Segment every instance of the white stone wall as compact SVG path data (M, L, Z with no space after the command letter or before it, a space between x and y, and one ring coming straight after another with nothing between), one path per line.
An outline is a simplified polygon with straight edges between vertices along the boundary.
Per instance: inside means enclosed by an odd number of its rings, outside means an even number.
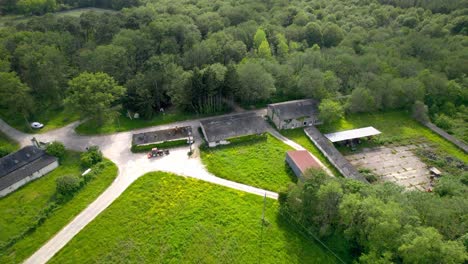
M211 147L215 147L219 145L226 145L230 144L230 142L226 140L220 140L222 141L210 142L209 141L208 146Z
M35 172L31 175L26 177L20 181L15 183L9 187L0 191L0 197L6 196L8 194L12 192L29 182L36 179L41 177L57 168L59 164L58 165L58 161L56 161L38 171Z

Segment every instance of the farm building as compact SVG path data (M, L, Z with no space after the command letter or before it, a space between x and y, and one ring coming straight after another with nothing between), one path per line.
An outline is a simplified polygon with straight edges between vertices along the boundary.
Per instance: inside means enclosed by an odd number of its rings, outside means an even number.
M39 178L57 168L59 164L57 158L49 155L45 151L34 146L27 146L0 159L0 198L14 191L25 184L35 179Z
M318 119L318 105L317 101L310 99L290 101L268 105L267 112L268 117L269 117L278 129L291 129L300 127L309 126L320 124L320 122Z
M192 129L189 125L184 127L177 127L169 129L146 132L146 133L133 134L132 139L132 146L143 146L163 143L164 142L178 141L182 140L188 142L190 137L192 137Z
M229 139L244 136L259 134L261 134L267 131L267 125L264 119L252 112L250 113L244 113L226 116L224 116L206 119L200 122L202 131L207 142L210 147L214 147L218 145L224 145L229 144Z
M286 161L293 171L298 178L303 178L304 173L308 170L312 168L321 168L319 164L312 156L307 150L296 150L292 151L288 151L286 154Z

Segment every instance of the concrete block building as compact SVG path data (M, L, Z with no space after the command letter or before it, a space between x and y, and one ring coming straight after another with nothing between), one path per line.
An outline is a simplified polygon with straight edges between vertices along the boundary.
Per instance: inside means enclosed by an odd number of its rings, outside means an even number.
M267 130L267 125L264 119L253 112L245 113L216 117L203 120L200 123L203 134L209 146L212 147L229 144L229 139L239 137L265 133Z
M302 100L299 100L283 102L281 103L269 104L267 110L267 114L270 119L275 125L279 129L291 129L301 127L305 127L319 124L321 123L318 118L318 102L312 99L306 99Z

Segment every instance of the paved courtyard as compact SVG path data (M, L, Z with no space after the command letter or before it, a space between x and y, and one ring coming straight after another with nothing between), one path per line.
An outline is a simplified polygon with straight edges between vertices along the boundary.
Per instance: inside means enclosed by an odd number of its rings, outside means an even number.
M380 147L369 149L364 149L361 152L345 156L348 161L358 169L363 168L371 170L372 173L380 177L379 180L384 181L390 181L410 189L427 190L430 185L430 173L427 165L420 160L411 150L422 147L428 147L425 145L407 145L409 146Z

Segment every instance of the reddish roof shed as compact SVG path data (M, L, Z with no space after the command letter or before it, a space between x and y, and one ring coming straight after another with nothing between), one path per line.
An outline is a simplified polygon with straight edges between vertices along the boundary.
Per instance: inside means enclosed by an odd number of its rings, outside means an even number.
M296 150L292 151L288 151L286 156L286 160L295 173L297 177L301 177L304 172L311 168L320 168L320 165L318 163L307 150Z

